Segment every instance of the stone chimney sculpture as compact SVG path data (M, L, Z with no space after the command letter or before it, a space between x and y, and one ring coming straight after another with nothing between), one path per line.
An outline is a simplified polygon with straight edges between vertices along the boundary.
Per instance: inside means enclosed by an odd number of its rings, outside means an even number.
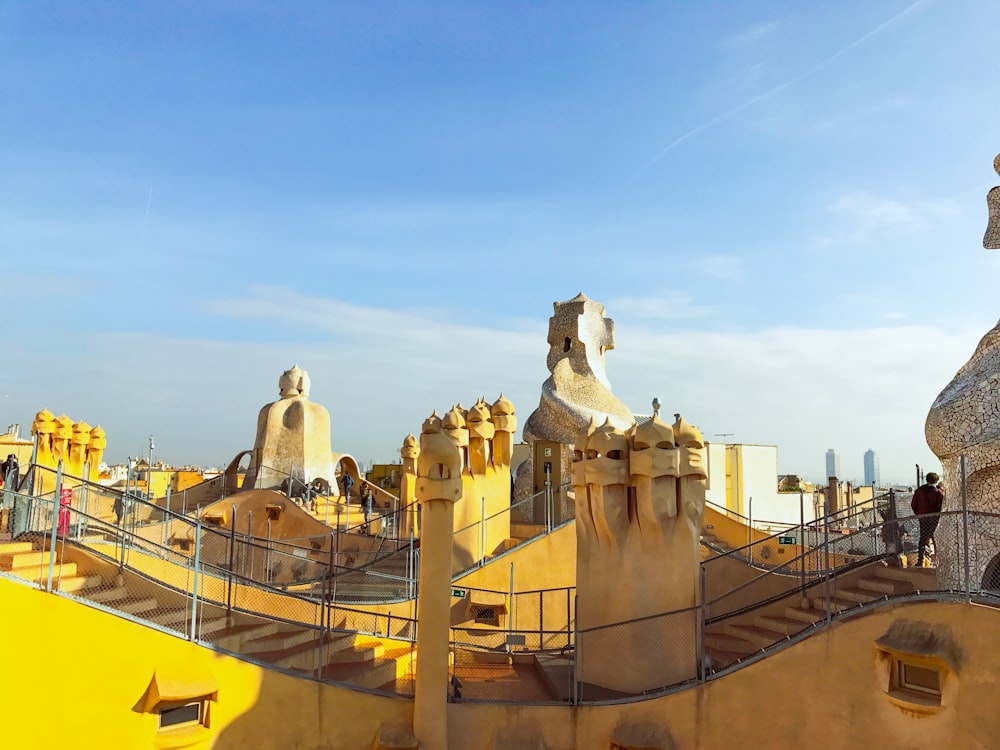
M677 414L673 427L657 417L624 433L608 419L601 425L592 422L575 440L571 473L577 508L578 680L627 693L637 693L696 677L697 606L700 597L699 540L706 495L705 451L701 433Z
M941 461L945 491L945 510L956 510L962 508L962 486L961 459L965 457L966 499L969 510L1000 513L1000 323L983 336L971 357L934 401L924 425L927 444ZM983 516L974 530L970 529L970 542L978 552L971 560L973 579L980 582L991 559L1000 556L1000 524ZM958 586L962 584L962 554L951 545L941 545L938 554L938 582ZM994 187L987 193L988 223L983 242L985 249L1000 249L1000 187ZM1000 154L994 161L994 167L1000 175ZM942 524L956 521L943 519Z
M275 489L291 478L304 484L320 478L330 482L334 475L331 454L330 417L327 409L308 400L310 381L307 372L294 365L279 377L279 400L265 405L259 414L255 441L243 489Z

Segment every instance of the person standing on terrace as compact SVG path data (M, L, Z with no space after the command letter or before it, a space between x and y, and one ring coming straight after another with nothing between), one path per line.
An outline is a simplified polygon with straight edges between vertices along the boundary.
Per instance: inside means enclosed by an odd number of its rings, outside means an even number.
M940 479L936 473L930 471L926 476L926 483L915 490L911 502L911 508L918 517L920 533L919 534L917 567L922 567L929 542L933 539L939 520L939 514L942 510L944 497L943 491L938 486Z

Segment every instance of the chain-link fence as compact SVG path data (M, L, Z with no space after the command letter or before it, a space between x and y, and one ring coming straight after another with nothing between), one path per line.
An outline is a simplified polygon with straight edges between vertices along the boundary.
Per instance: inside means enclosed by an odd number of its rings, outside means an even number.
M582 629L564 602L573 589L513 593L465 589L471 603L451 630L455 654L453 700L494 702L519 701L534 689L542 693L529 699L534 702L585 703L631 700L680 689L693 682L713 679L791 644L834 621L889 601L954 600L1000 605L1000 514L954 511L919 516L901 515L910 498L894 496L872 507L862 521L851 526L817 523L787 530L780 559L772 562L760 551L780 543L771 538L702 562L701 603L688 609ZM492 690L479 682L517 685L506 691ZM562 620L566 628L551 628L552 618ZM532 670L521 669L530 656Z
M348 607L336 602L330 564L203 526L198 520L182 519L194 526L191 549L178 549L173 538L164 546L159 535L140 534L141 523L130 523L130 504L135 498L102 494L86 485L57 485L56 490L40 496L8 492L3 495L4 530L13 540L0 545L0 574L155 628L218 648L275 668L320 679L348 683L395 694L412 694L413 649L416 633L414 617ZM237 568L271 577L272 586L240 573ZM113 514L114 499L121 500L120 514ZM109 521L106 506L113 507Z
M581 623L576 616L576 594L572 588L515 592L465 588L453 592L453 698L462 700L590 703L629 700L679 689L693 681L713 679L798 640L833 621L891 600L944 599L1000 604L1000 514L960 510L916 517L908 513L908 498L894 493L849 516L835 516L790 529L700 563L701 583L694 607L617 622L595 622L594 613L609 620L617 613L589 609L590 622ZM412 607L405 616L355 605L387 596L415 601L416 549L401 550L402 575L368 564L358 568L340 565L335 534L314 547L290 547L202 525L198 519L148 514L142 499L106 494L88 486L58 487L42 496L5 493L8 530L15 540L0 549L0 570L4 575L288 671L397 693L411 690L415 631ZM178 524L167 536L156 524Z
M481 502L479 516L476 520L456 530L453 539L453 576L457 577L469 571L486 564L507 552L544 535L575 518L575 504L572 488L568 483L555 487L550 487L492 514L486 513L486 502Z

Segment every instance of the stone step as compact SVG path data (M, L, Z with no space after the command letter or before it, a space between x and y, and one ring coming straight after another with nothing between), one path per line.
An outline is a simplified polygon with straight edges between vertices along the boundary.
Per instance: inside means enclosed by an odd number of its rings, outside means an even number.
M91 601L100 603L123 598L128 594L127 589L123 586L116 585L111 587L98 586L93 589L84 590L80 592L80 596Z
M878 576L876 577L863 577L858 580L857 584L858 588L874 592L880 595L896 596L914 591L914 585L909 581L904 581L896 579Z
M149 618L153 622L162 626L174 629L183 624L185 625L189 624L190 614L189 609L183 608L179 608L160 612L158 612Z
M29 552L18 552L12 553L4 552L0 553L0 571L15 572L21 569L26 568L36 567L40 569L43 565L47 568L50 558L50 553L47 551L33 551ZM58 563L59 556L57 553L56 558Z
M68 575L64 572L59 580L58 585L58 590L67 593L75 593L101 586L104 581L100 575ZM43 580L47 581L47 575L34 580L40 584ZM59 574L54 573L54 578ZM61 566L56 566L57 569Z
M731 665L748 657L749 653L745 652L718 650L719 649L706 648L706 653L710 658L713 669L718 670Z
M246 642L241 652L248 655L270 652L283 651L316 639L316 631L308 628L300 628L298 629L283 629L269 635Z
M369 662L374 660L383 656L385 650L383 644L372 642L366 644L354 645L349 648L339 650L333 653L327 661L328 664L339 664L351 662Z
M203 623L200 633L202 638L221 648L240 653L244 644L249 641L277 632L280 626L278 622L262 622L241 623L221 628L217 631L210 634L206 634ZM221 620L225 621L228 618L222 617Z
M117 611L130 614L137 614L154 610L158 607L158 603L156 599L152 597L137 597L133 598L127 596L123 598L110 600L103 602L104 606Z
M36 570L33 566L22 568L16 568L10 572L38 584L43 585L47 584L48 578L48 566L47 564ZM68 563L62 564L57 562L53 567L53 586L60 578L64 580L77 577L77 563ZM62 590L61 583L59 589Z
M785 618L790 619L797 620L807 625L810 625L821 620L825 620L825 613L823 610L809 609L804 609L800 607L787 607L784 612Z
M0 547L0 556L8 554L14 554L34 551L34 542L5 542Z
M348 684L365 689L375 689L395 679L397 670L396 660L391 658L381 658L371 662L344 662L328 664L323 670L321 679Z
M878 569L878 577L911 583L914 590L934 591L939 588L937 581L937 571L933 569L908 567L883 566Z
M839 599L862 604L883 598L884 595L868 590L860 588L851 587L849 588L837 588L830 593Z
M785 638L785 634L757 626L738 622L732 623L724 623L722 626L723 630L728 634L747 641L758 649L764 648L771 645L776 642Z
M713 652L718 651L736 653L742 656L752 653L758 649L748 641L726 633L718 632L705 632L705 648Z
M786 635L794 635L802 631L808 627L808 624L802 620L783 616L767 615L758 615L755 619L755 624L759 627Z
M288 648L266 651L258 651L253 654L255 658L279 667L306 671L315 670L323 655L319 653L320 638L316 636L315 631L306 631L313 638ZM240 653L247 653L242 649Z
M846 599L839 599L832 595L829 604L831 612L835 613L854 608L859 606L859 602ZM811 601L814 608L821 611L825 611L826 602L824 597L814 597Z
M224 616L202 617L198 625L199 637L203 640L210 640L217 634L232 626L229 616ZM191 624L188 622L188 630Z

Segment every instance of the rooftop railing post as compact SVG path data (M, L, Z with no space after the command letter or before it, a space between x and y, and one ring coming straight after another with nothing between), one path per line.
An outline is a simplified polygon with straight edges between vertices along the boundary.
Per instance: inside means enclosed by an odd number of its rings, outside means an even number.
M198 590L200 573L202 524L200 513L196 519L195 534L195 552L193 564L192 595L192 602L190 636L189 639L193 641L197 640L198 608Z
M513 633L515 615L514 598L514 573L515 567L513 561L510 564L509 582L508 605L509 610L507 619L508 621L508 629L506 651L510 652L511 648L511 641Z
M86 461L83 467L83 476L85 481L81 483L80 494L80 500L78 506L80 510L77 521L76 528L76 540L80 541L85 530L86 520L89 514L89 487L88 482L90 475L90 462Z
M829 625L832 619L831 606L830 577L829 550L829 514L827 513L824 519L824 581L826 621Z
M267 532L265 554L265 582L270 585L271 581L271 518L267 518Z
M700 682L704 682L707 678L706 667L705 634L706 608L706 592L705 571L704 566L699 566L700 576L700 582L697 639L696 646L697 666L697 675Z
M965 590L966 601L971 603L971 591L972 587L971 580L969 539L969 518L967 492L967 477L966 456L963 454L960 458L960 468L962 507L963 540L964 548Z
M799 550L799 565L801 585L801 597L805 598L806 586L805 553L805 542L804 501L804 492L800 489L799 495L800 503Z
M409 532L409 549L407 561L408 585L408 598L412 599L415 595L416 588L415 585L415 577L414 540L414 531L411 524Z
M578 705L580 701L580 673L579 669L581 660L580 651L579 632L577 614L578 616L578 597L574 597L573 612L573 628L574 636L573 641L574 645L573 652L573 666L572 705Z
M484 495L481 499L481 510L480 533L480 549L479 562L480 566L484 565L486 561L486 535L485 512L485 499Z
M233 574L235 563L235 537L236 515L236 505L234 502L231 507L232 511L230 526L227 585L227 614L231 615L232 609L232 600Z
M57 465L55 492L52 502L50 546L50 550L47 583L46 591L51 592L52 588L54 569L56 550L57 546L56 541L59 517L59 501L61 497L63 481L63 461L60 459Z
M336 533L334 530L330 537L330 550L328 566L328 575L327 579L328 583L326 594L324 598L325 611L326 615L326 630L330 631L332 620L332 593L336 572L335 559Z
M244 556L242 568L242 573L245 577L254 578L254 572L255 554L254 556L255 545L252 540L252 511L248 511L247 522L247 529L244 550ZM249 566L247 563L247 551L249 551Z
M544 650L544 592L539 589L539 650Z
M334 570L335 571L339 560L340 532L338 527L334 527L333 542L334 554L332 558ZM332 578L331 601L331 607L336 600L337 592L337 579L340 577L334 572Z

